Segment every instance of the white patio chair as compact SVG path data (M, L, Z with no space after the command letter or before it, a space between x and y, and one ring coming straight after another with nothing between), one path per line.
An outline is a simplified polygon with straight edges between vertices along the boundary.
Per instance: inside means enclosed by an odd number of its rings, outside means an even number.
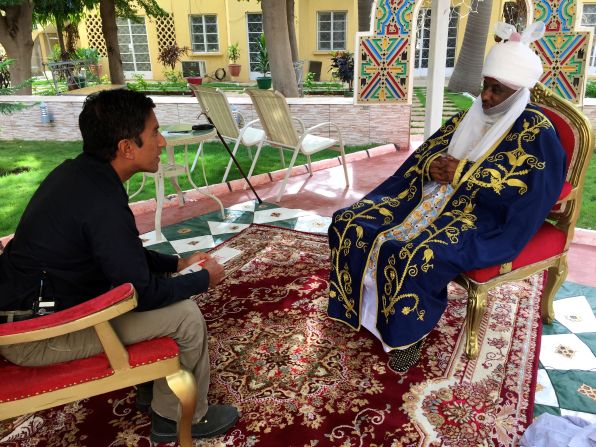
M280 93L274 90L245 89L245 93L250 96L266 134L267 144L287 150L291 150L293 154L276 200L279 202L285 190L286 184L299 152L307 157L309 173L312 177L311 155L325 149L333 149L340 152L347 188L349 184L343 141L338 125L328 122L318 124L305 130L302 121L292 117L285 97ZM337 131L337 139L330 138L314 135L313 132L328 125ZM254 157L248 176L250 178L258 159L261 148L259 148ZM293 124L293 119L298 122L301 131L297 132Z
M261 129L251 126L259 122L259 119L248 122L240 130L232 113L230 105L225 95L220 89L216 89L200 85L195 85L189 84L195 95L203 112L210 117L213 123L224 139L235 142L232 154L235 156L240 144L250 147L256 145L258 154L265 139L265 132ZM199 157L202 153L202 142L197 151L190 170L193 171ZM230 158L222 179L222 183L226 181L233 162L232 158Z

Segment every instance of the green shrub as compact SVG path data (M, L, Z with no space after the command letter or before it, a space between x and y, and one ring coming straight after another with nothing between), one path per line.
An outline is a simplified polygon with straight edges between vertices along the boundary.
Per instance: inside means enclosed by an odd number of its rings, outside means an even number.
M586 91L585 96L588 97L592 98L596 98L596 81L588 81L586 88Z

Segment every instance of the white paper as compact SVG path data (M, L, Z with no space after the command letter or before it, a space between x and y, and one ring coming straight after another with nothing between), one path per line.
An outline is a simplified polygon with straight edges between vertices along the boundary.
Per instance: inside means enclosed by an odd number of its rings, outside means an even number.
M234 248L228 247L223 247L209 254L220 264L224 264L228 261L241 254L242 251Z
M201 265L200 263L195 263L187 267L179 272L179 274L184 275L189 273L193 273L202 270L202 265L203 261L201 261Z
M237 256L241 254L243 251L234 248L228 247L223 247L213 252L209 253L218 263L223 264ZM193 264L180 271L179 274L183 275L196 272L202 270L202 265L204 262L204 260Z

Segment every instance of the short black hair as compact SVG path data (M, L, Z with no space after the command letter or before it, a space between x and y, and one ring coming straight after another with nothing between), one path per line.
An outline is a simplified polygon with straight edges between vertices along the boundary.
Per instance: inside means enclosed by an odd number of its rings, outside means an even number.
M145 123L151 111L155 106L152 99L141 93L124 89L116 89L104 91L89 95L84 102L83 109L79 116L79 126L83 140L83 151L92 156L107 162L115 159L118 142L124 139L133 139L137 145L142 146L143 142L140 137L145 127Z

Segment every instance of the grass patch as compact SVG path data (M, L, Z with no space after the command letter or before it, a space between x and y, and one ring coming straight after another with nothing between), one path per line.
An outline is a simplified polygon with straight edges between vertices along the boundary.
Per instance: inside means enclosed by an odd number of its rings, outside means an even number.
M63 161L77 156L82 150L82 142L34 141L11 140L2 142L0 149L0 171L7 175L0 175L0 191L2 191L0 203L0 236L13 233L31 197L47 174ZM206 143L204 147L207 179L210 184L220 183L229 159L226 149L219 143ZM263 147L254 174L269 172L282 168L278 149ZM246 147L240 146L237 153L237 159L247 175L252 162ZM155 193L153 179L148 179L142 192L133 201L155 198ZM312 161L335 157L339 153L330 149L312 155ZM129 192L137 191L143 177L140 173L131 178ZM193 180L199 187L204 184L199 163L192 174ZM346 146L346 153L356 152L376 146L377 143L364 146ZM183 147L177 147L175 152L176 162L184 163ZM192 189L186 177L179 177L179 183L183 190ZM238 170L233 165L227 180L241 178ZM175 192L170 182L165 182L166 195ZM299 155L295 165L306 164L306 157ZM192 162L196 149L189 149L189 161ZM289 162L291 153L285 152L286 166ZM166 161L165 149L161 160Z
M445 96L454 103L456 107L459 111L464 110L468 110L471 106L474 100L466 95L458 93L450 92L445 89Z
M3 141L0 151L0 169L9 174L0 176L0 191L2 191L0 203L0 236L13 233L24 210L32 195L46 175L65 159L76 157L81 151L81 142L33 141ZM596 230L596 157L593 157L587 171L583 191L581 212L577 227ZM207 142L204 146L207 178L210 184L215 184L221 181L229 157L221 144ZM274 171L282 168L279 158L279 150L264 146L254 174ZM142 200L156 197L153 180L149 178L144 189L134 200ZM236 157L247 174L251 163L247 149L241 146ZM312 156L313 161L337 156L338 152L326 150ZM138 174L131 179L129 191L133 192L139 187L142 177ZM192 175L195 182L200 186L204 184L199 164ZM350 153L366 149L377 145L347 146L345 152ZM183 190L192 188L186 178L179 177L179 181ZM176 148L176 160L183 164L183 147ZM229 176L230 181L241 177L234 165ZM171 194L175 192L170 183L166 182L165 186L166 194ZM299 154L296 165L307 163L305 157ZM194 159L194 151L189 151L190 160ZM286 165L289 161L290 154L286 152ZM162 156L165 161L165 150Z

